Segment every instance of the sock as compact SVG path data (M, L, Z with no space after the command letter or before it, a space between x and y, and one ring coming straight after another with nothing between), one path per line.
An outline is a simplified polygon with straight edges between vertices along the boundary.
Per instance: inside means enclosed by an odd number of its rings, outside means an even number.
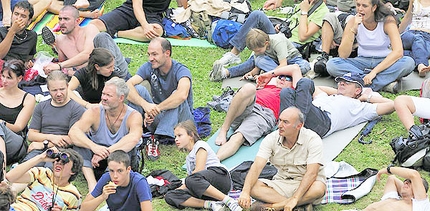
M233 199L227 195L226 195L222 201L222 202L228 206L229 206L229 204Z
M213 201L209 201L207 200L205 201L204 202L204 208L209 209L207 208L211 208L212 202Z

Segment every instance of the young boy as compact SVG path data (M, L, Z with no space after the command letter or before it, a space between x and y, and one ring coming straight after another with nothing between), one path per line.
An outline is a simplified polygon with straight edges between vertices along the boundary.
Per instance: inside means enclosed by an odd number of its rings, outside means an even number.
M122 150L118 150L111 153L107 159L109 172L102 175L93 191L89 193L83 202L81 208L82 211L91 210L95 210L104 200L107 203L109 210L127 210L125 209L140 207L140 210L148 211L152 210L152 197L149 186L145 177L138 173L131 171L130 158L126 152Z

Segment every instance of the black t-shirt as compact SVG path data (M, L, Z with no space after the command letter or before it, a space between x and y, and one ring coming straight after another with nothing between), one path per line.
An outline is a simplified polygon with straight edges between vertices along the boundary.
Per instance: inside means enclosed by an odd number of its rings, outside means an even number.
M29 61L27 60L32 59L33 55L36 53L37 35L35 31L29 30L26 29L21 35L15 35L11 46L8 53L7 54L3 59L5 60L16 59L24 61ZM4 27L0 27L0 43L5 38L8 32L8 28Z
M170 4L171 0L143 0L142 5L142 6L144 9L145 13L161 13L165 12L168 8ZM132 0L128 0L123 4L125 5L132 6Z
M91 75L87 72L87 68L85 67L75 72L74 76L78 79L82 88L82 98L86 101L90 102L91 103L100 103L102 91L104 87L104 83L110 79L115 76L117 76L118 75L114 72L108 77L106 77L102 75L97 74L98 85L98 89L94 89L91 84L92 84Z

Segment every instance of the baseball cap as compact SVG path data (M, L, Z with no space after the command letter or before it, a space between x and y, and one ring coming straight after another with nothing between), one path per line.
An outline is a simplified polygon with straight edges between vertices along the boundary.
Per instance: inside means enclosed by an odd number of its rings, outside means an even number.
M364 84L364 82L360 75L356 73L347 73L341 76L336 77L335 80L337 82L341 81L339 80L344 80L350 82L356 83L360 85L363 90Z

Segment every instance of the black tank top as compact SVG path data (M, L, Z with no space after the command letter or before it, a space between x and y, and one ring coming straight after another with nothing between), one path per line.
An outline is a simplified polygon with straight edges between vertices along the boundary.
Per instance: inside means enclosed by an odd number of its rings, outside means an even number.
M1 103L0 104L0 118L10 124L14 124L17 118L17 117L24 106L24 101L28 93L25 93L22 100L21 104L14 108L10 108L5 106Z

